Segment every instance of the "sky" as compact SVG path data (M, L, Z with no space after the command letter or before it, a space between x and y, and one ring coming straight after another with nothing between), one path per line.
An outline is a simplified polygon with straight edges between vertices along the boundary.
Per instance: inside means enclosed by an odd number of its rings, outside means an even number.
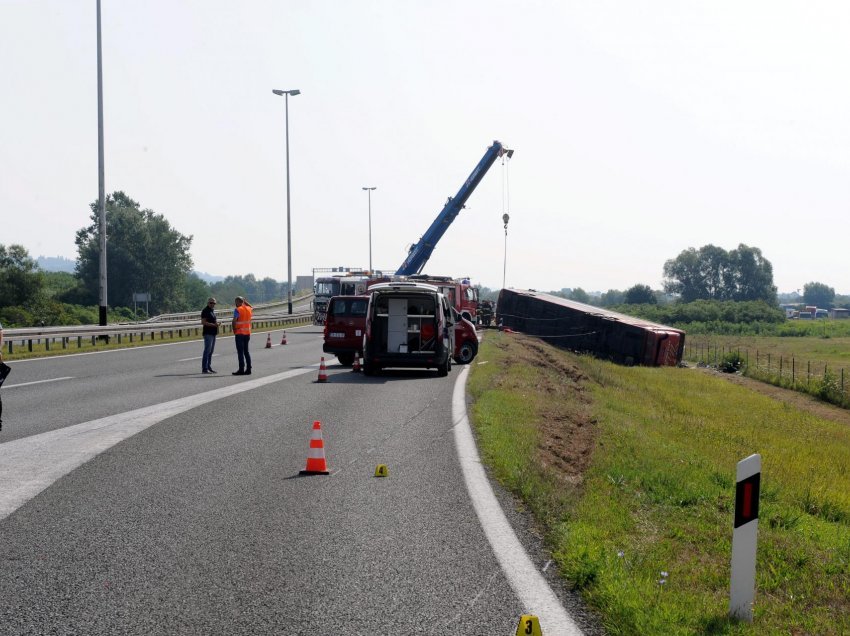
M288 100L292 280L319 267L369 268L370 236L373 268L394 271L496 139L515 152L511 160L494 164L436 248L424 272L461 277L490 288L624 290L638 283L661 289L664 263L684 250L713 244L732 251L741 243L761 249L780 292L792 292L815 280L850 294L847 229L850 210L850 3L806 1L427 0L242 0L102 0L105 164L106 192L121 190L192 238L194 269L211 274L287 278L286 101L271 89L301 90ZM98 196L96 46L96 0L0 0L0 244L23 244L32 255L76 257L75 232L89 223L90 205ZM371 233L366 187L371 186Z

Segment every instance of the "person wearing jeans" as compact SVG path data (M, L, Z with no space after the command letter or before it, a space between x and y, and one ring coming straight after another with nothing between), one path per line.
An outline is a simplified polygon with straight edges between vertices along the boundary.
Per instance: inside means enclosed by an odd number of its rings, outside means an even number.
M233 375L251 375L252 371L252 365L249 350L249 344L252 324L253 306L241 296L235 299L235 306L232 323L234 333L238 359L238 371L234 372Z
M202 357L202 373L216 373L211 366L211 360L214 351L218 330L218 321L215 312L216 299L212 297L208 298L207 306L202 310L201 317L203 328L204 349Z

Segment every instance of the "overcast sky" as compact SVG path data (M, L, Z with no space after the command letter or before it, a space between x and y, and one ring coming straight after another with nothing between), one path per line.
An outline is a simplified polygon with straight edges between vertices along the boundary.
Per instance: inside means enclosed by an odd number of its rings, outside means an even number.
M495 139L516 151L506 168L496 162L437 247L425 272L466 277L491 288L502 287L505 244L502 215L509 212L506 285L543 290L580 287L590 292L661 284L663 263L688 248L712 243L730 251L742 243L760 248L771 264L780 293L817 280L849 294L848 237L850 190L850 2L830 2L475 0L466 1L102 0L106 191L120 190L165 217L179 232L191 236L196 270L287 279L285 104L271 89L301 89L302 95L289 98L292 276L310 274L313 267L369 266L367 186L378 187L372 194L372 263L394 271ZM22 243L33 255L76 257L74 233L89 222L89 203L97 199L96 0L0 0L0 244Z

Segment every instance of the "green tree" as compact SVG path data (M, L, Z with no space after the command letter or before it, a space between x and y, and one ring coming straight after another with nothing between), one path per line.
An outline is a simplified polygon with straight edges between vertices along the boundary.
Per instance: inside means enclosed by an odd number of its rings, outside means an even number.
M609 289L608 291L601 294L599 301L601 307L609 307L619 305L625 303L625 292L613 289Z
M656 296L652 289L647 285L640 284L636 284L625 292L624 304L656 304L657 300Z
M773 283L772 265L757 248L740 244L736 249L728 252L714 245L706 245L699 249L689 248L676 257L665 262L663 272L665 277L664 290L669 293L678 294L683 302L691 302L697 300L734 300L738 301L761 300L770 303L776 303L776 288Z
M207 282L199 278L193 271L185 275L182 296L184 299L184 305L181 309L188 311L197 310L199 311L206 306L207 299L211 294L210 286Z
M738 248L729 253L733 284L730 290L730 296L726 299L740 301L753 301L762 300L770 304L777 304L777 289L773 282L772 264L764 258L760 249L739 244Z
M586 291L579 287L572 290L568 298L577 302L586 303L590 303L590 296Z
M142 210L138 203L119 190L106 198L107 238L108 301L114 306L132 307L133 293L151 292L151 312L160 312L181 309L186 302L182 295L185 277L191 271L192 261L189 251L192 239L172 228L164 216L148 209ZM91 225L78 231L76 238L78 257L76 273L85 291L87 303L98 303L100 249L99 244L97 202L91 204Z
M23 305L34 302L41 292L44 284L43 275L36 263L29 255L28 251L23 246L14 244L7 246L0 244L0 307Z
M823 283L817 282L811 282L804 285L803 290L803 299L806 305L813 305L820 308L832 308L836 298L835 289Z

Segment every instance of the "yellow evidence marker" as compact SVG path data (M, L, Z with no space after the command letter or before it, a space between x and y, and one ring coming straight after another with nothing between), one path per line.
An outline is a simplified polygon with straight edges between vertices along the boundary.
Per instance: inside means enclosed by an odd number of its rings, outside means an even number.
M533 615L522 615L518 624L516 632L516 636L522 636L526 635L537 636L542 636L542 631L540 626L538 617Z
M388 470L387 466L383 464L380 464L376 466L374 477L388 477Z

